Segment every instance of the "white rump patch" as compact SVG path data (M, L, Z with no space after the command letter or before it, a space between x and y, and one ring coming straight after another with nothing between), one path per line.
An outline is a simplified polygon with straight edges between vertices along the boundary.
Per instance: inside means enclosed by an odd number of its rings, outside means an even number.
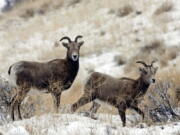
M16 87L17 86L16 81L17 81L17 77L16 73L21 71L23 69L19 66L21 66L22 62L17 62L19 63L16 63L12 65L9 77L9 81L12 86Z

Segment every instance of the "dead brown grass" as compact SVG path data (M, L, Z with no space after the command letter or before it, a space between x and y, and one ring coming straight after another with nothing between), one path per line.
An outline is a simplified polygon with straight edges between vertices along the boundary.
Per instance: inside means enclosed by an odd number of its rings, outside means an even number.
M117 12L117 16L122 17L126 16L133 12L133 7L130 5L126 5L123 7L118 9Z
M149 124L150 125L154 124L154 123L151 118L149 114L149 111L153 109L158 107L158 105L165 104L167 104L166 103L165 99L161 99L163 98L159 95L159 92L161 92L165 90L162 86L167 85L166 87L168 88L167 93L168 98L172 107L175 108L180 106L180 101L178 97L177 96L178 91L177 88L179 88L180 76L180 72L179 70L169 69L167 71L159 72L156 77L157 79L156 84L152 85L151 86L147 93L144 97L140 105L140 106L144 111L146 115L146 117L145 122ZM154 101L153 99L154 99L156 100ZM150 97L154 97L152 98ZM163 84L165 85L162 85Z
M157 9L154 14L157 15L164 14L162 13L168 12L173 10L174 6L172 2L171 1L167 1L165 2L158 8Z
M14 8L14 9L6 13L7 14L9 15L6 17L10 16L17 17L21 17L27 19L30 17L32 17L36 14L45 14L45 13L50 11L56 9L60 8L63 4L64 0L58 1L60 0L52 0L54 1L48 0L31 0L29 1L20 3L22 4L17 4ZM50 3L52 4L49 4Z
M16 27L14 29L10 29L6 39L10 40L17 36L25 40L29 38L27 35L33 35L38 32L47 33L51 31L54 31L61 27L65 26L64 24L68 25L72 25L72 23L79 23L83 21L94 24L99 29L106 20L100 19L91 18L95 13L97 9L103 8L118 9L118 15L122 17L130 14L135 10L131 4L124 4L125 2L124 0L118 1L112 1L106 0L103 4L96 1L99 4L93 5L90 1L90 5L85 8L82 7L78 10L79 12L68 12L63 16L52 16L47 19L52 20L53 24L51 25L45 25L42 18L38 19L33 23L33 18L31 23L26 27L26 23L23 30L21 27L19 31ZM170 61L176 59L177 55L178 57L179 47L174 46L172 47L165 47L163 41L155 40L146 45L140 48L138 53L128 61L124 60L124 58L119 58L116 62L120 64L127 63L125 70L127 74L130 71L134 70L136 65L134 64L136 60L144 60L149 62L153 59L158 59L161 67L166 67ZM18 10L11 11L4 16L3 17L11 20L19 16L25 19L24 20L36 17L37 15L41 16L53 10L59 9L63 6L68 6L68 2L72 6L77 3L82 1L76 0L69 0L66 4L65 0L32 0L27 3L24 6L23 3L15 8ZM100 39L93 42L87 43L88 49L84 49L81 53L81 55L86 55L94 53L101 53L104 46L109 48L110 45L114 45L112 46L115 47L116 41L120 41L120 37L126 32L128 37L130 27L122 24L121 23L117 23L110 26L111 29L105 29L105 32L100 33L101 37L102 38L98 37ZM25 107L23 111L26 111L26 107L29 106L27 110L34 114L26 114L28 112L25 112L26 117L29 117L35 115L39 115L44 113L48 113L53 111L53 104L51 94L46 94L38 93L36 94L31 94L27 102L29 102L23 106ZM73 86L70 90L63 92L61 102L62 107L73 103L79 99L82 94L83 84L78 81ZM179 72L175 71L172 75L170 70L168 74L165 72L158 76L157 78L162 78L162 80L166 80L170 78L174 85L169 91L171 96L174 100L178 99L178 90L180 86L178 86L179 78L178 79ZM53 49L46 51L48 50L41 51L42 55L38 57L40 61L41 60L48 60L52 58L62 57L65 55L65 51L62 49ZM158 16L159 15L172 10L174 5L169 4L165 4L156 10ZM117 110L112 107L108 108L106 105L102 106L98 112L105 113L113 114L117 114ZM153 108L153 104L145 97L145 103L141 105L142 110L146 105L148 109L152 105ZM110 32L114 36L104 42L99 42L105 40L102 37ZM88 110L91 104L89 104L79 109L79 111L84 110ZM47 34L43 34L45 40L49 38ZM96 35L93 37L89 36L87 40L93 39ZM36 110L30 111L32 105ZM91 48L92 44L97 45L93 48ZM21 50L20 53L26 52L25 50ZM153 85L150 89L150 93L153 89ZM2 57L4 59L1 61L9 61ZM118 36L117 32L120 32L120 35ZM120 4L123 4L123 6L119 7ZM96 6L100 4L100 8ZM86 37L88 34L84 33ZM176 104L178 102L172 101ZM59 13L62 10L58 10ZM33 50L39 50L36 48ZM176 87L177 89L177 95L176 92ZM12 39L12 44L14 41ZM149 6L145 6L146 8ZM147 35L149 34L147 31ZM11 39L8 37L12 37ZM16 52L17 54L20 52ZM79 13L81 14L78 16ZM122 28L125 27L125 29ZM130 43L131 42L125 42Z
M138 53L128 61L127 65L125 67L125 71L126 73L131 72L133 68L138 66L137 65L135 62L138 60L142 60L148 62L146 63L150 63L153 60L158 60L158 65L159 63L160 68L167 67L169 62L175 59L176 59L179 54L180 48L179 46L171 46L167 47L165 43L164 45L164 42L160 40L155 40L140 48Z
M119 65L123 65L126 64L126 60L123 56L119 55L118 55L114 57L114 61Z
M49 12L55 10L59 9L63 7L70 7L75 5L80 2L82 1L80 0L52 0L28 0L30 1L23 2L16 4L17 5L13 8L14 9L9 11L4 15L2 15L3 19L9 19L9 16L11 16L11 20L16 18L18 17L26 19L28 19L35 16L36 15L44 15Z
M179 105L180 99L178 97L179 89L180 85L179 87L180 77L180 73L179 69L175 69L172 67L173 68L169 68L168 71L165 72L160 74L159 77L161 80L165 80L171 83L171 86L168 94L170 95L172 102L174 105L175 106L179 106L180 104Z

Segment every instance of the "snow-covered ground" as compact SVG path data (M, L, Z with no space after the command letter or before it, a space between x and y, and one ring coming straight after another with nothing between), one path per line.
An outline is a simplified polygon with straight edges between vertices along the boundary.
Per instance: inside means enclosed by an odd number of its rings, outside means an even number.
M99 114L98 118L100 118L98 120L94 120L84 116L76 114L46 114L48 115L38 116L34 117L30 119L14 122L0 127L0 133L3 133L3 135L179 135L180 131L180 123L175 122L164 125L148 126L144 123L136 123L136 125L131 125L127 124L127 127L122 127L120 119L118 115L109 115ZM129 116L127 120L128 124L130 120L136 122L136 120L132 118L136 116Z

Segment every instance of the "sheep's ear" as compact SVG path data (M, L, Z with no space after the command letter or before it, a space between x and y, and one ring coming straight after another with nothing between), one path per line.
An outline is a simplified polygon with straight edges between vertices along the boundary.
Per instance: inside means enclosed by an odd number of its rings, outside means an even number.
M139 71L143 73L147 72L145 71L144 68L139 68Z
M68 48L68 43L64 43L63 41L62 45L67 48Z
M84 41L82 41L78 43L79 45L80 48L84 43Z
M139 71L142 72L145 70L143 68L139 68Z
M146 72L144 68L139 68L139 71L143 73L143 74L147 74L147 70Z
M157 72L158 68L157 66L155 69L155 72Z

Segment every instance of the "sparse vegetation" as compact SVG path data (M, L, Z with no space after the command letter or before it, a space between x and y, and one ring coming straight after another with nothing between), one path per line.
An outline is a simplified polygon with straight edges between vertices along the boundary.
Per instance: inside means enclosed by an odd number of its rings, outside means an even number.
M142 60L150 61L153 60L158 60L159 66L161 66L161 68L166 67L167 67L169 62L175 59L176 59L179 54L180 48L179 46L165 46L167 45L163 43L163 41L162 41L157 40L153 41L147 45L144 46L140 48L138 53L133 57L132 57L128 63L125 68L125 72L127 72L131 71L133 66L132 61L139 60L139 59Z
M102 131L107 131L104 125L109 124L111 132L107 133L114 134L132 134L138 130L141 135L140 125L136 124L144 122L150 127L143 129L143 134L153 133L156 134L161 132L165 133L169 133L169 128L173 127L173 130L178 129L178 125L169 125L165 122L160 123L164 129L157 130L158 123L153 122L148 113L152 109L159 108L148 96L151 95L156 99L158 104L166 105L158 95L157 90L165 90L160 83L165 83L170 84L167 95L174 111L180 106L179 97L179 89L180 75L179 68L180 64L179 32L180 25L178 22L179 16L179 1L153 0L149 0L145 1L141 0L115 0L111 1L107 0L103 0L99 1L95 0L31 0L18 5L12 10L0 15L0 45L0 71L6 79L7 68L12 64L20 60L40 61L42 62L57 58L61 58L65 55L65 51L63 47L53 48L59 45L59 38L65 35L72 37L78 34L84 35L85 44L81 51L81 55L80 64L82 64L82 68L79 73L78 77L70 90L62 94L60 114L56 115L53 114L53 104L51 95L47 94L41 94L34 90L28 94L28 96L22 104L22 114L27 120L11 123L4 127L0 126L0 130L3 129L1 133L6 133L6 131L25 128L30 134L39 135L61 133L62 130L70 128L74 130L77 129L71 125L79 119L87 122L81 128L86 130L85 125L93 125L93 134L100 134L96 128L102 127ZM100 119L96 121L74 114L75 115L68 115L69 111L69 106L75 102L83 93L82 89L85 81L88 75L86 69L90 69L110 74L117 77L127 76L136 80L137 73L134 73L136 67L132 61L143 60L149 62L154 59L158 59L158 65L161 72L157 74L157 84L151 87L149 93L143 100L139 107L147 113L144 121L140 121L132 110L127 111L128 117L127 122L127 126L134 127L125 129L121 128L120 119L116 117L117 111L115 108L102 105L98 112L97 116ZM79 109L79 112L90 109L91 103ZM83 134L78 128L76 134ZM43 124L37 125L40 120ZM154 126L157 131L154 133ZM98 123L100 120L101 124L96 124ZM90 122L87 124L88 119Z
M159 6L155 12L156 16L157 15L163 14L163 13L172 11L174 6L173 4L175 4L171 1L168 1L164 2L160 7Z
M123 59L123 56L118 55L114 57L115 62L119 65L121 66L122 65L126 64L126 61L124 57Z
M129 15L132 11L133 13L133 7L130 5L126 5L123 7L118 9L117 12L117 16L122 17Z

